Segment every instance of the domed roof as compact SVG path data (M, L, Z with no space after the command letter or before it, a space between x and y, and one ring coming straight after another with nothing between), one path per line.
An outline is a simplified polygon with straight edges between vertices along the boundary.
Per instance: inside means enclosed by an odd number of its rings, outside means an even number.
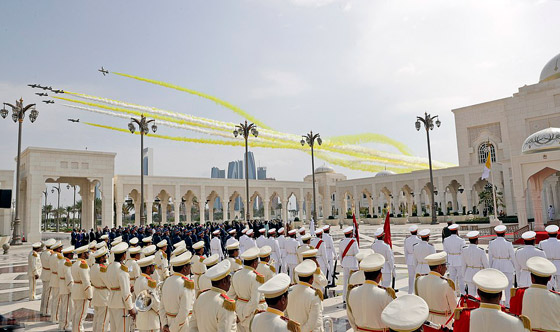
M333 173L335 172L333 168L332 168L328 166L324 165L315 169L315 173Z
M560 128L549 127L530 135L524 142L522 148L522 153L532 153L550 150L560 150Z
M544 67L541 72L539 82L543 82L553 80L560 78L560 54L558 54L549 61Z
M391 175L395 175L396 173L391 171L385 170L383 170L379 172L374 176L377 177L382 177Z

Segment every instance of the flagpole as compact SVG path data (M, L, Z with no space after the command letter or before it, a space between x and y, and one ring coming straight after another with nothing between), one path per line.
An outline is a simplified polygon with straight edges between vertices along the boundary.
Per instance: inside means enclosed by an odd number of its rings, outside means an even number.
M495 219L497 220L497 206L496 195L494 181L493 175L493 171L492 170L490 171L491 175L492 187L493 196L494 214Z

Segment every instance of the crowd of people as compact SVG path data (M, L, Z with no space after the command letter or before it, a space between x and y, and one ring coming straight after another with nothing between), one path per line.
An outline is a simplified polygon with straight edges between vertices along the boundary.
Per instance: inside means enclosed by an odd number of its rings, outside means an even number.
M430 242L430 230L411 226L404 242L404 254L409 276L408 294L397 297L394 254L383 228L376 230L371 248L360 248L353 227L344 228L342 240L332 238L329 226L293 229L279 221L256 222L243 222L110 228L72 232L72 244L67 247L54 239L34 244L29 259L30 300L35 299L36 279L42 279L41 314L58 323L61 330L83 331L83 323L89 306L94 308L93 331L256 331L324 331L323 304L328 288L335 285L338 265L344 274L342 300L346 307L348 320L354 331L505 331L560 331L560 294L556 293L560 280L560 244L557 225L547 226L548 239L535 246L535 232L523 233L524 246L515 251L511 242L506 240L506 226L495 227L497 237L489 243L488 252L478 247L479 232L473 230L460 238L458 225L450 224L443 231L443 251L437 252Z

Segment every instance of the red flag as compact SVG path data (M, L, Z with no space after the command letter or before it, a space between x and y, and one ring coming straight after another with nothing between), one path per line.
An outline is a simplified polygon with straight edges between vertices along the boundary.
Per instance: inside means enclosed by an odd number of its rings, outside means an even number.
M391 232L390 227L390 213L391 212L387 211L386 217L384 225L384 231L385 235L384 238L384 242L388 244L392 248Z
M359 235L358 224L354 212L353 214L353 218L354 234L359 247L360 240L359 239Z

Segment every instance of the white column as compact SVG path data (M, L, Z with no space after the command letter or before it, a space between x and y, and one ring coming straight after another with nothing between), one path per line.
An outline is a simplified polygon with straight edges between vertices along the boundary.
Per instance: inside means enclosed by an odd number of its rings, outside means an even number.
M124 203L125 202L116 200L115 205L116 203L116 212L115 210L116 218L116 226L122 226L122 217L123 213L122 212L122 208Z
M201 200L199 200L198 205L199 203L199 207L200 223L202 224L206 222L205 217L205 208L206 202Z
M215 199L216 198L212 199L208 202L209 212L209 221L212 222L214 221L214 205Z
M163 224L167 223L167 210L168 202L162 200L160 203L161 221L162 225Z
M186 223L188 224L192 223L192 199L191 201L187 201L185 202L186 212Z
M178 224L180 221L180 210L181 200L180 198L176 198L174 202L174 224Z
M282 200L282 217L284 222L287 222L288 220L288 200Z
M303 208L304 204L304 200L301 199L297 201L298 207L298 217L300 220L304 220L304 212Z
M146 208L145 212L146 216L146 223L149 225L153 223L153 215L152 211L153 207L153 203L151 200L147 200L146 203Z
M270 214L269 201L270 200L266 199L263 201L264 209L264 216L265 220L270 220Z
M134 222L135 226L140 226L140 202L135 200L134 200L135 218Z

